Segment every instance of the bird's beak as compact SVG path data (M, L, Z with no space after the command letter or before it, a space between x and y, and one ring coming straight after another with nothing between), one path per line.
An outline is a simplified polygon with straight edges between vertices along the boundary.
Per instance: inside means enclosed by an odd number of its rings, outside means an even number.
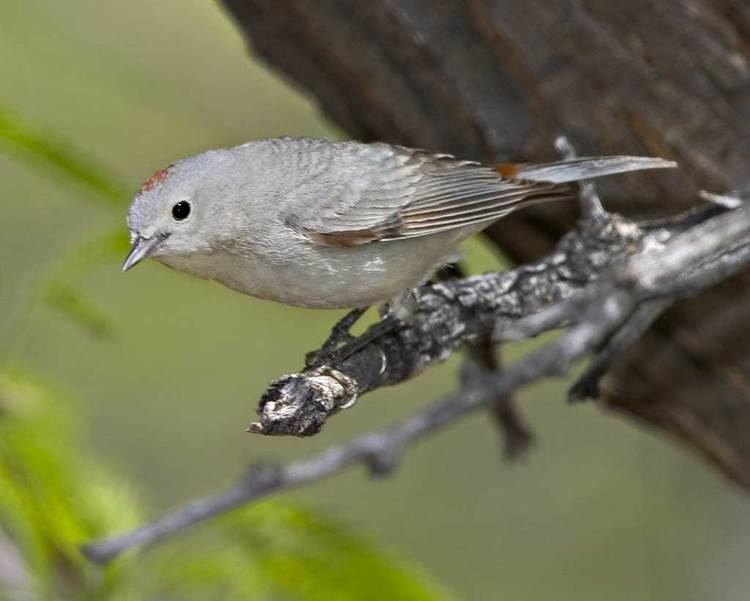
M164 236L156 236L149 238L138 237L136 237L128 254L123 263L122 268L123 273L127 271L152 254L164 240Z

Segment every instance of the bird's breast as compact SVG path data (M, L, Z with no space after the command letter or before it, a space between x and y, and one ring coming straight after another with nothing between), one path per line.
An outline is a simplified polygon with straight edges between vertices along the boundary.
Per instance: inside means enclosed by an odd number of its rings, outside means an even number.
M174 268L205 279L215 280L232 289L251 296L302 307L330 309L364 307L389 301L403 291L418 286L443 260L451 251L454 240L432 235L429 239L413 239L343 248L323 246L306 242L295 247L292 252L270 256L244 249L240 251L221 250L199 256L183 257L159 257L161 261Z

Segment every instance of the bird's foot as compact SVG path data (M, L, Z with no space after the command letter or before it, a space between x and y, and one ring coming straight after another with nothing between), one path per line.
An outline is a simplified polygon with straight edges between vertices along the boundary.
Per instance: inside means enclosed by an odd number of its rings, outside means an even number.
M337 358L336 350L342 348L356 340L356 337L352 335L350 330L359 320L367 310L367 307L353 309L348 313L334 325L328 337L319 350L308 352L305 358L306 368L311 368L318 367L325 364L331 364L333 359Z
M354 309L338 322L332 329L331 333L319 350L313 351L306 355L306 369L313 369L325 366L335 366L350 357L369 343L396 328L401 322L397 316L390 313L383 317L381 321L371 326L360 336L356 337L350 333L350 329L361 317L367 309Z

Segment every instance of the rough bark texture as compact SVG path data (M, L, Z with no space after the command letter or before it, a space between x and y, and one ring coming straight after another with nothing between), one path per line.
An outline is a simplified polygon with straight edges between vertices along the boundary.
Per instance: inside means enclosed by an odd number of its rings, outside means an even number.
M505 272L484 274L432 284L420 288L410 321L384 334L344 360L327 365L321 370L309 370L277 379L262 398L258 411L260 419L253 429L259 433L304 436L315 435L330 415L351 404L357 397L382 386L398 384L413 377L429 366L441 362L470 343L492 334L503 324L511 324L582 290L604 272L616 259L641 252L647 233L633 223L616 215L605 213L580 222L578 228L564 237L551 254L539 260ZM679 222L674 228L659 230L649 235L649 240L666 239L682 229Z
M129 531L89 543L81 551L92 561L103 565L129 549L153 545L213 517L286 490L310 484L361 464L375 477L393 472L409 446L475 411L486 410L523 387L547 377L567 374L578 359L594 355L572 392L575 396L597 389L602 367L645 332L655 318L676 300L707 289L750 264L750 202L731 210L710 205L655 227L644 227L599 209L579 224L579 228L564 238L555 251L543 261L502 274L490 274L426 285L419 291L415 319L362 341L356 350L330 364L307 367L303 373L286 376L273 384L260 408L261 420L253 425L253 431L269 434L314 434L327 417L348 406L360 394L375 387L404 380L462 345L486 337L486 332L524 338L561 326L564 331L558 338L529 353L500 372L476 371L455 390L419 411L377 431L369 432L313 455L283 464L255 463L237 483L221 493L193 501ZM745 486L744 473L731 473L731 464L718 464ZM334 359L329 350L324 356Z
M700 189L720 191L750 187L750 4L743 0L455 0L318 0L222 0L259 56L313 94L326 114L354 138L390 141L479 159L538 160L553 157L552 141L559 132L569 136L580 154L641 153L677 159L683 168L672 174L643 172L604 183L599 190L608 208L632 216L673 214L689 205ZM741 481L750 482L750 305L745 300L750 289L750 275L746 271L699 297L670 309L610 370L600 391L603 404L661 428L710 456ZM574 222L576 206L533 209L499 222L486 235L515 261L537 259Z

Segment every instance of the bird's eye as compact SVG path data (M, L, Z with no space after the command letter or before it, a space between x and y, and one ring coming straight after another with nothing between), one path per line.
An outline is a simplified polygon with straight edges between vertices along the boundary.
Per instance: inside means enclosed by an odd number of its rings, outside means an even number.
M187 218L190 214L191 210L191 206L189 202L185 201L181 201L172 206L172 213L174 220L181 221Z

